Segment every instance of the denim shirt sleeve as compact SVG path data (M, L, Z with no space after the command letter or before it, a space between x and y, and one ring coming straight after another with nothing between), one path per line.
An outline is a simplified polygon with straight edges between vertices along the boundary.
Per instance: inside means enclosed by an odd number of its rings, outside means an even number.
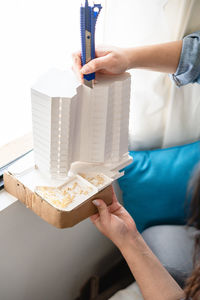
M200 84L200 31L197 31L185 37L184 36L181 54L178 67L175 73L171 75L170 76L178 87L191 83L195 83L196 82Z

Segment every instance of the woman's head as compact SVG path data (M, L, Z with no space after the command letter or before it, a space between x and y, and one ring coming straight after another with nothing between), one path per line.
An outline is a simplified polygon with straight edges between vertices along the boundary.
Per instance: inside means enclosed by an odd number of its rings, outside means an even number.
M195 300L199 300L200 298L200 258L198 254L199 252L200 254L200 163L196 168L195 173L191 180L189 187L190 193L192 196L191 200L189 217L188 224L194 226L197 230L195 236L195 243L194 264L194 270L191 275L188 279L186 283L185 293L186 295L186 300L190 299Z
M190 225L194 226L198 229L200 230L200 163L199 163L196 168L194 174L194 175L191 180L189 185L189 189L192 196L190 208L190 211L188 225Z

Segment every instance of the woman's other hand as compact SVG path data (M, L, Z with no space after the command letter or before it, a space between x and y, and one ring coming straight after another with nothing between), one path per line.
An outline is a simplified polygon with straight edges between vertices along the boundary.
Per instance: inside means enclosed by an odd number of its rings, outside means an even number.
M81 62L81 52L79 51L75 53L72 54L73 61L73 65L72 68L80 80L83 80L83 74L89 74L95 72L112 75L117 75L122 73L126 71L129 67L129 61L128 57L126 53L126 49L115 47L97 47L96 50L96 58L92 60L86 64L82 67Z
M106 236L113 241L113 242L121 251L123 247L129 240L135 238L139 235L136 227L135 223L132 218L122 205L118 201L113 190L113 200L112 204L108 208L103 200L98 199L93 201L94 205L98 208L98 213L92 216L91 220L98 229L102 233Z

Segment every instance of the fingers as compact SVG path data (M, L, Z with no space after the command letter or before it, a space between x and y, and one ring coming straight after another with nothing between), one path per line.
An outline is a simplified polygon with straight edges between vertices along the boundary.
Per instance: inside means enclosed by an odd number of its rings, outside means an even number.
M109 54L107 55L102 57L96 58L92 60L88 63L84 65L80 71L83 74L88 74L99 71L99 70L106 69L108 68L110 60L110 58Z
M96 206L98 210L98 214L95 215L91 217L91 221L95 224L100 231L102 230L102 226L104 226L109 223L110 219L110 214L107 206L103 200L97 199L99 200L94 200L92 201L95 206Z
M90 217L90 220L94 223L99 217L99 213L97 213L93 215Z
M109 215L108 208L104 201L102 200L94 200L92 201L95 206L97 207L101 221L105 221L109 219Z
M119 203L117 199L116 194L115 194L113 186L112 187L112 191L113 203L117 203L115 202Z
M81 63L81 52L79 51L74 53L73 52L72 57L73 62L80 70L82 66Z
M114 213L121 208L121 205L118 201L115 193L113 187L112 188L112 203L109 207L109 211L110 213Z

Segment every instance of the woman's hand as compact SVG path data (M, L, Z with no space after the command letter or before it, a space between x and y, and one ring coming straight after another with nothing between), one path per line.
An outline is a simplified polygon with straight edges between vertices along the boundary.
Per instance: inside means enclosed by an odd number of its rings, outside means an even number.
M115 75L120 74L131 68L136 69L144 69L168 73L174 73L177 69L180 58L182 47L182 41L177 41L166 43L139 47L129 48L107 47L98 47L96 50L96 58L85 64L82 68L81 63L81 53L79 52L73 54L73 64L72 68L80 80L83 81L83 74L87 74L95 72L98 72L106 74Z
M98 213L92 216L91 220L99 230L99 231L112 240L115 245L121 250L127 243L131 239L136 238L139 234L136 228L135 223L132 218L122 205L118 201L113 190L113 200L112 204L108 207L103 200L98 199L93 201L93 203L98 209Z
M72 68L80 80L84 79L83 78L83 74L89 74L94 72L98 72L111 75L115 75L120 74L126 71L129 67L129 62L128 57L126 54L126 49L115 47L97 47L96 50L96 58L92 60L86 64L82 67L81 62L81 53L80 51L73 54L72 55L73 60L73 64Z
M93 203L98 209L99 213L91 217L92 221L103 234L113 241L114 244L118 247L128 264L132 273L138 284L142 293L144 299L148 300L157 299L167 300L172 299L180 299L184 298L184 294L182 290L179 286L169 274L146 244L142 237L138 232L135 224L133 220L126 210L118 202L113 191L113 202L108 208L103 200L94 200Z

